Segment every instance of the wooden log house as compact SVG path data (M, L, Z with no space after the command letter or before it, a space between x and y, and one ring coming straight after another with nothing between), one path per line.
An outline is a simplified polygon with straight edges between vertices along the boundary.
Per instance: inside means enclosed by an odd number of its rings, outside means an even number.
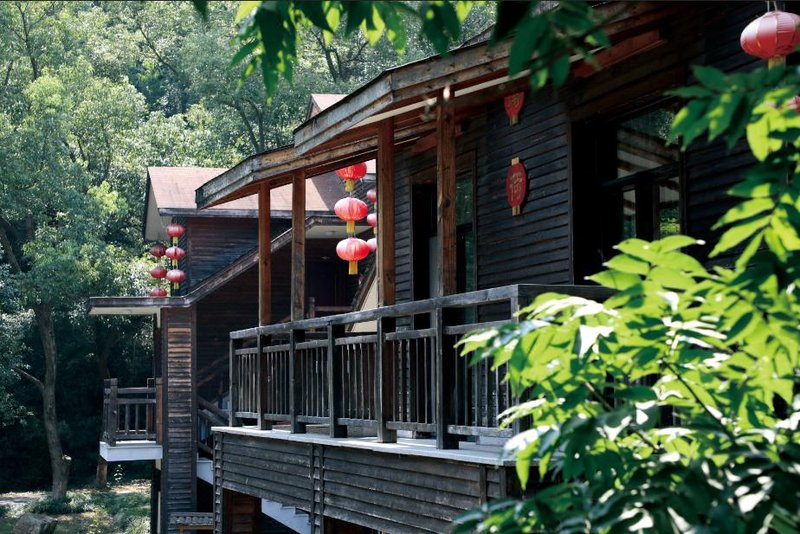
M244 198L205 210L198 210L194 198L196 188L226 169L179 167L150 167L148 173L144 235L147 242L167 241L165 226L177 221L187 229L179 244L188 253L178 266L187 273L187 279L173 295L165 298L143 297L92 297L87 304L90 315L153 315L154 352L152 357L153 373L146 386L120 387L116 379L106 380L100 455L109 462L149 461L154 463L151 510L151 532L176 532L211 526L208 520L212 513L211 425L224 423L228 416L228 332L250 326L259 320L259 284L264 274L259 268L259 243L267 243L272 259L269 270L273 299L269 307L276 321L288 320L290 312L292 195L291 186L271 190L271 210L268 224L258 217L259 197ZM307 310L312 317L350 310L366 292L366 283L360 288L331 250L345 233L344 224L332 214L333 205L344 192L337 176L328 173L308 182L303 223L309 242L307 249ZM340 95L313 95L309 108L316 113ZM366 225L358 225L357 231L363 233L371 231ZM369 182L375 171L372 167L365 180ZM291 515L284 522L298 521ZM275 521L276 529L285 528Z
M260 285L261 321L230 333L231 410L228 423L214 428L214 517L216 533L260 531L258 503L268 501L309 515L308 532L442 532L460 512L495 498L520 494L511 462L500 457L499 446L517 429L497 429L497 416L514 401L499 371L482 364L470 366L454 352L453 342L473 327L512 320L514 312L544 290L603 298L604 293L583 280L612 255L612 245L629 236L652 239L680 232L703 238L714 237L710 226L731 205L725 193L752 161L745 145L727 151L722 143L698 144L683 152L664 143L670 122L681 103L664 92L692 82L690 65L703 64L729 71L751 68L757 63L739 49L740 30L764 9L762 3L676 2L598 3L612 47L599 53L600 72L576 60L565 87L531 93L526 75L509 79L506 69L509 47L476 43L459 48L446 57L433 57L389 70L299 126L290 146L253 156L198 188L197 205L205 209L258 193L260 221L270 219L269 191L287 186L293 189L291 322L275 323L266 304L274 301L275 284ZM378 197L377 308L304 320L308 250L303 197L313 177L371 158L376 160ZM524 167L527 194L518 209L512 209L507 191L508 169L518 162ZM505 113L504 99L521 94L525 99L516 121ZM269 247L260 252L259 266L272 264ZM708 250L693 251L704 261Z

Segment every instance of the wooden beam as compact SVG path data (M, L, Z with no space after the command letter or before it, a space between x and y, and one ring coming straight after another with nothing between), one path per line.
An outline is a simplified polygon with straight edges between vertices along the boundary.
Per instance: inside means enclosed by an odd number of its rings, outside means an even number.
M378 224L378 253L377 257L378 273L378 306L390 305L395 303L395 188L394 165L394 122L391 118L381 122L378 139L377 178L378 195L377 202Z
M304 319L305 303L305 216L306 194L306 179L303 171L294 173L292 185L292 266L291 293L291 321Z
M265 325L271 323L271 228L270 197L271 191L266 183L261 183L258 200L259 212L258 224L259 258L258 262L259 276L259 325Z
M455 115L449 91L446 87L440 94L436 112L437 152L437 224L439 247L438 295L442 296L456 293L456 206L455 123Z

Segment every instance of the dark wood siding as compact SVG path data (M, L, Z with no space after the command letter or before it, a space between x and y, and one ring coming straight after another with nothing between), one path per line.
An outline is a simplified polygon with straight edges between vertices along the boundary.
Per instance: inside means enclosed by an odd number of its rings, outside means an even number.
M191 309L163 309L162 322L165 354L163 360L164 369L163 374L166 390L164 412L165 429L164 433L161 487L162 509L162 525L167 525L170 513L195 511L196 498L195 491L196 470L195 459L197 452L193 403L195 333L195 311ZM170 527L168 532L178 532L174 527Z
M313 514L317 532L325 518L333 518L378 530L393 532L444 532L452 519L462 512L490 499L507 496L507 479L514 476L512 468L498 468L465 462L377 452L318 444L290 442L282 440L223 433L216 433L217 482L223 488L275 501Z
M227 266L247 252L257 247L258 239L257 219L215 218L187 218L186 223L187 227L186 270L189 281L187 289L195 286L210 275Z

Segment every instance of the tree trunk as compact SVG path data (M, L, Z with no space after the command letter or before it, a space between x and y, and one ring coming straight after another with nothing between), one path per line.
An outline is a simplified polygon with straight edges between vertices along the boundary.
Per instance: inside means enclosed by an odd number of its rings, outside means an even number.
M56 414L56 403L55 394L57 363L57 348L51 307L43 303L34 307L34 311L43 348L45 364L45 374L41 389L43 404L43 418L52 472L52 487L51 498L56 499L64 499L66 495L71 459L63 453L60 437L58 431L58 422Z
M98 456L97 466L96 471L96 485L97 489L107 489L108 463L102 457Z

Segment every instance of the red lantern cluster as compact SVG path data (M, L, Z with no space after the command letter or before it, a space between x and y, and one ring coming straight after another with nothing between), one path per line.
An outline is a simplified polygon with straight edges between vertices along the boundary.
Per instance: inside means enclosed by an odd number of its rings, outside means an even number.
M149 293L151 297L166 297L167 293L166 289L160 285L165 279L172 284L173 291L179 289L179 284L185 280L186 276L184 272L177 268L178 262L185 257L186 253L182 248L178 246L178 239L185 234L186 230L184 226L174 223L167 225L166 231L172 242L172 246L168 247L161 243L156 243L151 247L149 252L156 260L156 266L150 270L150 275L158 281L159 285L155 288L151 289ZM167 258L172 268L169 271L162 263L163 256Z
M350 192L354 191L355 182L365 176L367 171L366 163L362 162L351 166L345 167L336 171L336 174L345 181L345 191Z
M339 258L349 263L348 273L352 275L358 274L358 261L362 260L371 252L367 242L354 236L355 232L355 222L367 218L368 208L365 202L352 196L355 182L366 175L367 167L365 163L361 163L337 170L336 174L345 181L345 190L351 195L336 202L334 211L338 217L346 222L346 230L349 236L337 244L336 251ZM374 189L366 193L369 199L371 191L374 199Z
M740 38L740 44L744 51L753 56L769 61L770 67L777 64L783 64L786 56L794 51L800 42L800 15L775 10L769 12L754 20L744 28Z

